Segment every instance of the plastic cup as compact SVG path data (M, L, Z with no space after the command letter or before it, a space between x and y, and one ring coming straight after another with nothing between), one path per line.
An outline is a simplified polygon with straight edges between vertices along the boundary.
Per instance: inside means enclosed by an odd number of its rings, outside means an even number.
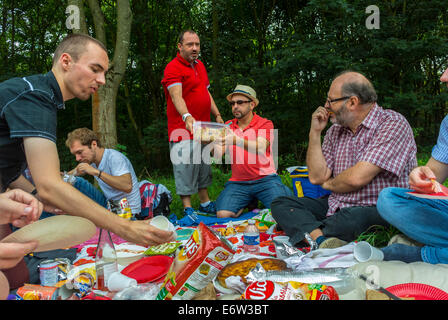
M170 231L174 233L175 238L177 238L177 234L176 234L174 225L164 216L160 215L153 217L150 222L150 224L159 229L167 231Z
M360 262L375 261L381 261L384 259L384 255L382 251L379 249L372 246L367 242L366 241L363 241L356 243L354 249L354 258Z
M111 291L120 291L127 288L137 285L137 281L134 279L126 276L119 272L113 272L109 277L107 284L108 289Z

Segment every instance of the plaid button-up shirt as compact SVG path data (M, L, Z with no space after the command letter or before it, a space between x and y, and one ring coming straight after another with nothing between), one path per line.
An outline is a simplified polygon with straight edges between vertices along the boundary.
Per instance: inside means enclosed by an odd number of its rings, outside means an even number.
M347 193L341 193L333 192L328 199L329 209L326 216L334 214L340 208L356 206L375 206L380 192L385 187L408 187L408 177L411 170L417 166L416 151L416 145L411 127L403 115L391 110L384 110L376 104L354 133L348 128L335 124L330 127L326 133L322 147L323 152L328 168L332 170L332 176L334 177L361 161L369 162L383 169L370 183L359 190Z

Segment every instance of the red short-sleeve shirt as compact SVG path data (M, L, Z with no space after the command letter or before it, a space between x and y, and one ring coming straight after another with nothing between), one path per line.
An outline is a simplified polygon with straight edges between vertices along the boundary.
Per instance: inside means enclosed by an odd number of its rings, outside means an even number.
M211 101L208 89L210 85L206 69L204 65L201 61L197 60L191 64L188 62L178 53L176 57L167 65L164 71L164 77L161 82L163 86L167 103L168 135L170 141L176 142L187 139L192 139L192 133L185 134L185 124L182 119L181 115L177 111L174 105L168 90L171 86L182 85L182 96L186 103L188 111L197 121L210 121ZM175 129L181 129L184 134L178 134L180 131Z
M252 152L245 150L243 146L233 145L228 150L231 161L232 176L228 181L248 181L257 180L271 174L275 174L276 170L272 152L274 143L274 126L272 121L261 117L254 113L254 117L248 126L243 130L240 129L237 123L237 119L235 119L228 121L229 127L235 134L250 141L262 137L269 141L270 145L264 153Z

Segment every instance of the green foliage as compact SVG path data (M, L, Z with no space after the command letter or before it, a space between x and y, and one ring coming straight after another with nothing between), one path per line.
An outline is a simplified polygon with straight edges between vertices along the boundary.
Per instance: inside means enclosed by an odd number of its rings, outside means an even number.
M171 170L166 123L166 102L161 83L165 66L175 55L177 38L180 31L187 28L197 30L201 40L201 59L207 68L211 85L210 90L225 120L233 118L226 101L227 94L239 83L254 86L261 102L256 110L259 114L272 120L278 131L279 169L304 163L311 113L324 102L332 79L340 70L351 69L362 72L371 79L378 93L380 106L398 111L406 116L414 131L420 154L435 143L440 123L447 111L448 91L440 84L439 77L447 66L448 50L448 2L444 0L382 0L375 3L380 9L380 29L366 29L365 22L368 15L364 9L373 3L367 0L286 0L282 1L268 0L146 0L130 2L133 14L131 38L128 67L117 97L117 128L119 144L127 147L126 152L138 173L145 170L169 174ZM65 27L65 2L49 1L45 2L0 0L0 79L48 71L51 67L51 56L57 43L70 31ZM58 146L62 155L66 153L63 141L69 131L82 126L91 127L91 101L66 101L66 109L58 113ZM112 59L116 30L115 2L101 2L107 28L108 48ZM71 157L61 156L62 167L72 166ZM91 23L91 14L86 5L86 19ZM95 37L94 29L88 31Z
M369 242L372 246L380 248L386 246L391 238L395 235L399 233L399 230L392 226L387 227L379 226L374 226L369 229L357 237L356 241L365 241Z

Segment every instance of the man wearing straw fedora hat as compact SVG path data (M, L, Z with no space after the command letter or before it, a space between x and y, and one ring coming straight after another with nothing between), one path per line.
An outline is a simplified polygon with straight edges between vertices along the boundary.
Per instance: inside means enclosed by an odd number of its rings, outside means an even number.
M276 197L292 195L292 191L282 183L280 178L277 174L274 162L273 148L274 142L274 127L271 121L256 114L254 110L259 104L255 90L249 86L237 85L233 91L227 96L234 118L226 123L230 129L228 134L223 138L216 140L215 157L219 156L226 152L226 156L230 156L232 175L216 201L217 217L238 217L251 202L260 200L266 208L270 208L271 203Z

